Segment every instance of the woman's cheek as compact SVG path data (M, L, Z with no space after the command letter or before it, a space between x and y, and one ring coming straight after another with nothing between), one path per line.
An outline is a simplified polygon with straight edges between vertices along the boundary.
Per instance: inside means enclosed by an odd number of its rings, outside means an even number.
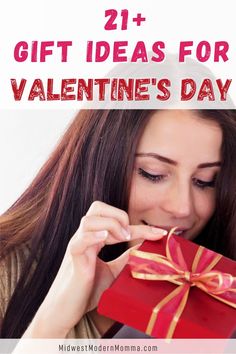
M154 194L150 192L150 186L144 181L140 180L140 179L139 175L137 178L133 177L132 183L131 184L131 188L129 202L129 207L128 212L131 224L135 224L140 222L140 217L142 220L143 213L147 210L149 209L153 202L152 194Z
M212 216L215 210L216 205L215 194L213 190L212 193L209 193L209 195L206 195L205 198L199 198L198 205L198 213L201 217L203 219L208 221ZM208 191L210 192L212 191Z
M151 212L152 215L154 212L159 213L159 209L161 202L161 196L154 190L150 190L150 188L144 188L144 187L137 190L132 190L129 206L128 215L129 213L130 222L134 224L140 224L140 222L144 219L149 218Z

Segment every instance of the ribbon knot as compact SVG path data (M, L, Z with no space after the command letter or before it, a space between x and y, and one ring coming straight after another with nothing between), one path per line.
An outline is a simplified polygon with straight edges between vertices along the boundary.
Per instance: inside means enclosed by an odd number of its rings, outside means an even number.
M187 282L191 283L191 272L187 271L185 271L184 274L184 278ZM194 285L193 283L192 285Z
M158 303L153 309L146 331L147 335L152 335L153 329L158 317L159 312L164 308L171 308L172 317L166 327L166 338L172 338L177 324L182 313L187 303L190 288L194 286L205 292L212 297L236 309L236 278L230 274L221 272L213 269L222 257L222 256L199 245L190 270L185 261L180 245L173 236L174 228L168 234L166 246L166 256L137 250L131 250L129 263L131 267L131 273L134 278L156 281L162 280L171 282L179 286Z

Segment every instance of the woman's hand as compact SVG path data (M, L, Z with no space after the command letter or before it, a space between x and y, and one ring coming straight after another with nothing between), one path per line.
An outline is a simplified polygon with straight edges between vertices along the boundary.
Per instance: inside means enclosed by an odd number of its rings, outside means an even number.
M142 239L156 240L161 238L166 232L162 230L143 225L130 226L127 213L119 209L97 201L92 204L87 213L82 219L78 230L69 242L63 261L56 277L45 299L36 314L31 324L25 333L24 337L58 338L60 337L65 338L68 333L79 321L86 312L96 307L101 294L112 282L127 262L128 256L128 250L117 259L111 262L106 263L100 260L97 256L102 247L106 244L113 244L126 241Z

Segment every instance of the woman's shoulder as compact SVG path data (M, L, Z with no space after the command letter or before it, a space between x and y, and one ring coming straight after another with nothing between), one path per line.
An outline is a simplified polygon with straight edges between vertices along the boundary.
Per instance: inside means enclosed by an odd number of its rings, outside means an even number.
M22 271L24 265L30 253L30 244L27 242L24 243L16 247L7 255L2 259L0 261L0 276L1 274L0 280L2 280L6 278L8 280L12 283L14 282L14 279L18 280Z
M7 305L13 293L21 274L25 263L30 253L30 243L24 243L19 246L14 248L10 253L0 260L0 317L4 315Z

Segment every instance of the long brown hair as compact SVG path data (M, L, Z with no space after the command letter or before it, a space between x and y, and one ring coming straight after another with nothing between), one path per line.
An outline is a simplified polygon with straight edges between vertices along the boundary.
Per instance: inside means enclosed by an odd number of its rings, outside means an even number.
M13 206L0 217L0 239L1 245L0 256L3 257L24 242L30 242L30 254L7 309L1 331L1 338L20 338L35 314L47 293L59 269L69 241L79 226L81 218L85 215L89 207L94 200L100 200L124 210L128 210L129 193L135 153L138 141L147 122L153 111L143 110L86 110L79 113L48 160L27 190ZM236 260L236 244L235 240L236 224L235 220L236 200L235 196L236 166L236 124L235 111L203 110L198 113L204 118L216 120L222 128L224 138L222 148L222 169L217 182L217 207L214 215L196 241ZM99 257L107 261L114 258L124 251L126 243L113 246L105 246ZM37 258L37 265L33 272L29 272L35 262Z

